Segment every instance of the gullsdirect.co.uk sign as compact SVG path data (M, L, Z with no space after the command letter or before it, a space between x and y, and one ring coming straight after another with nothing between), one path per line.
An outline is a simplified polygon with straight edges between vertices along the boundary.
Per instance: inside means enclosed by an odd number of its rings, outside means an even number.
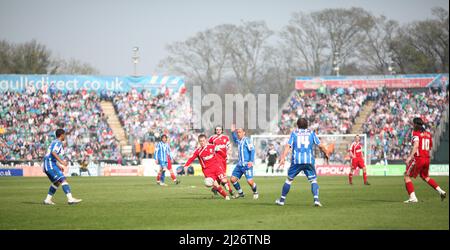
M136 88L139 91L143 89L149 90L153 92L160 91L166 88L176 91L179 91L184 85L184 78L176 76L141 76L137 77L131 76L101 76L79 75L21 75L5 74L0 76L0 92L11 91L23 91L29 86L33 86L37 89L47 88L51 90L68 91L74 91L84 89L91 91L102 91L107 90L117 92L126 92Z

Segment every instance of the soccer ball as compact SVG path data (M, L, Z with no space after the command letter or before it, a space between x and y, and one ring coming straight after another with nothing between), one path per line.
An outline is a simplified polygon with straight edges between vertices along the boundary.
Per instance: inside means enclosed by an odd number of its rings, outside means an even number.
M212 187L214 182L214 180L212 178L208 177L209 178L205 178L204 181L206 187Z

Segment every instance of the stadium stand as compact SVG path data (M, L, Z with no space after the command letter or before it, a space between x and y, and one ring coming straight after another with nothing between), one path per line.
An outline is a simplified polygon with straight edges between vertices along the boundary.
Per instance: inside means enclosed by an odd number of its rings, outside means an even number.
M192 111L189 102L184 93L180 92L172 93L166 92L156 95L152 95L147 91L138 92L134 89L127 93L118 93L112 98L113 104L118 114L120 120L129 138L129 143L136 145L135 139L141 149L145 143L152 142L156 142L163 133L168 135L174 159L184 159L188 157L184 154L191 152L196 146L196 139L194 134L190 132L191 126ZM137 147L135 145L132 150L135 152Z
M363 125L363 132L368 134L371 147L370 154L371 160L377 162L384 158L388 160L403 160L411 150L411 137L412 129L411 120L420 114L428 125L432 134L437 134L437 129L440 125L443 114L448 111L448 93L439 89L433 91L429 89L410 89L382 90L374 107L371 114Z
M53 131L62 125L68 131L66 153L69 160L81 160L86 157L96 160L106 160L119 161L123 158L134 160L144 157L151 157L154 150L154 143L163 134L168 134L175 160L184 160L196 145L195 133L191 133L192 112L189 101L184 92L163 91L155 94L145 90L140 92L135 89L127 92L112 92L108 91L92 92L83 91L69 92L61 92L50 89L36 89L30 86L22 92L4 92L0 98L0 160L40 160L44 156L46 148L53 138ZM410 149L411 119L420 113L430 126L431 131L436 134L437 144L441 141L441 133L448 132L440 122L448 123L448 90L424 88L418 89L356 89L344 88L306 91L294 91L281 111L281 118L278 122L278 134L288 134L295 124L296 118L304 115L310 118L310 127L317 130L319 134L344 134L355 133L355 129L368 135L369 141L368 154L372 163L377 163L383 160L402 160ZM108 102L112 105L124 132L119 142L103 109ZM122 156L121 149L122 140L133 147L133 154Z
M81 91L64 93L47 89L36 90L31 86L22 93L18 92L5 92L0 98L0 125L4 131L0 134L1 146L0 159L7 160L31 160L42 159L49 143L53 140L55 130L59 127L64 127L67 133L66 140L67 140L66 155L69 160L80 160L85 157L108 160L118 158L120 153L116 139L108 125L100 107L100 97L94 92Z
M369 143L368 154L372 163L377 163L385 159L389 161L402 160L411 149L411 127L410 120L419 114L428 122L430 131L436 135L436 139L440 141L441 133L437 129L440 125L442 117L448 110L448 91L440 89L423 88L417 89L390 89L380 88L368 90L355 90L351 88L320 91L296 91L291 95L289 103L283 108L279 125L279 134L288 134L295 125L296 118L303 115L310 117L311 129L317 129L319 134L349 134L355 124L356 119L365 105L369 102L375 101L366 120L362 123L361 130L368 135Z
M310 119L310 129L318 129L318 133L323 134L348 134L354 123L356 117L367 99L369 92L350 88L348 89L337 89L332 93L313 91L306 93L302 91L295 92L291 97L287 107L282 110L281 118L279 124L279 134L288 134L295 124L297 117L305 115Z

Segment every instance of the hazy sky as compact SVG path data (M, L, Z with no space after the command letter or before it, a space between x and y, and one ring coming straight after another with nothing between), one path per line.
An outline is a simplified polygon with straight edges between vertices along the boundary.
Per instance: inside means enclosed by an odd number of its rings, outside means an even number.
M73 58L89 63L99 70L102 75L128 75L133 73L132 48L138 45L141 58L138 67L138 73L145 75L157 74L156 67L160 59L166 56L165 45L175 41L182 41L199 31L226 23L238 24L243 20L247 21L264 20L272 30L278 31L287 24L293 11L311 12L326 8L349 7L361 7L377 15L384 15L401 23L405 23L416 20L422 20L432 17L431 11L433 7L439 6L448 10L449 6L448 0L246 0L150 0L146 1L130 0L119 1L93 0L0 0L0 38L17 44L35 39L49 48L55 56L66 59Z

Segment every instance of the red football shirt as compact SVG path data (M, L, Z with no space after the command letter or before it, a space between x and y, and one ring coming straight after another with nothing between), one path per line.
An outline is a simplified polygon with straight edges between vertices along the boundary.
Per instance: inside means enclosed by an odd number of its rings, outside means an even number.
M203 147L198 147L194 152L192 156L188 160L185 165L185 166L189 166L198 156L202 169L217 168L221 168L221 162L217 156L218 155L223 153L220 150L216 152L216 146L212 144L209 144Z
M224 159L225 158L227 157L227 150L230 146L230 141L228 136L222 134L220 135L214 135L209 138L208 142L215 145L222 153L221 156L225 155Z
M359 143L353 142L351 145L350 150L355 158L362 158L362 145Z
M413 143L417 141L419 142L419 146L417 151L415 152L414 157L430 158L429 151L431 150L432 146L432 137L430 133L426 131L423 132L419 131L413 131L412 136L412 141Z

